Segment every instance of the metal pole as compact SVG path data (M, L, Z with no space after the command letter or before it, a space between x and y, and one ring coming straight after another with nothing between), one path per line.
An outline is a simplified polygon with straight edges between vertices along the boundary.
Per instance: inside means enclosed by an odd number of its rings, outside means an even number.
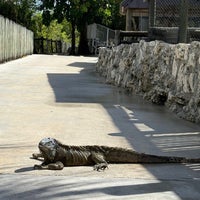
M187 36L188 20L188 14L189 4L189 0L181 0L180 11L180 22L179 26L178 41L180 43L186 43L187 41Z
M156 0L149 0L149 26L150 28L155 26L155 22L156 12Z
M107 48L109 45L109 28L107 28L106 43Z

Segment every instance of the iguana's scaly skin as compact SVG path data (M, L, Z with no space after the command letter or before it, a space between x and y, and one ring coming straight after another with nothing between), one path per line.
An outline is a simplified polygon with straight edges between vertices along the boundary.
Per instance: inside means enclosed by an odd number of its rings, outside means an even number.
M94 169L98 171L103 170L108 167L108 163L200 163L200 158L194 159L189 159L182 157L174 157L162 156L150 155L142 153L138 153L132 150L123 148L102 146L73 146L65 145L61 143L55 139L51 138L45 138L40 141L38 146L41 153L32 154L34 159L44 158L44 162L40 165L35 165L34 168L37 169L41 169L60 170L64 168L62 167L69 166L94 165Z

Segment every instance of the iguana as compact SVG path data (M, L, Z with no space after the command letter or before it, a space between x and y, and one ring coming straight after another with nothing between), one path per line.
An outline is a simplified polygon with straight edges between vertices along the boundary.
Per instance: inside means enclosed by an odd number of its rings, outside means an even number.
M58 170L62 170L66 166L77 166L90 165L94 165L94 170L98 170L97 171L106 169L108 167L108 163L200 163L200 158L194 158L190 159L182 157L159 156L140 153L136 152L130 149L121 148L115 147L99 146L93 145L95 146L73 146L65 145L53 138L45 138L40 141L38 146L41 153L34 153L32 158L40 160L40 157L44 159L42 165L35 165L33 169L43 169Z

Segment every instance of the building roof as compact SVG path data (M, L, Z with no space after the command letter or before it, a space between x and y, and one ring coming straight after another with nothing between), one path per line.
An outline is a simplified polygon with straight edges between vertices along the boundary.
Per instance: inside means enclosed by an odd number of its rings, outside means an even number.
M121 7L124 7L125 9L129 8L142 9L147 9L148 7L148 1L142 0L124 0L123 2L122 0Z

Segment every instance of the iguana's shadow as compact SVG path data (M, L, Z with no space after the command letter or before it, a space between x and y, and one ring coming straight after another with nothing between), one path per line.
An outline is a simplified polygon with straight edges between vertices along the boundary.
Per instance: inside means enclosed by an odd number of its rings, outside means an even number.
M33 167L22 167L24 168L17 169L16 168L15 173L21 173L31 171L35 170L34 169Z

